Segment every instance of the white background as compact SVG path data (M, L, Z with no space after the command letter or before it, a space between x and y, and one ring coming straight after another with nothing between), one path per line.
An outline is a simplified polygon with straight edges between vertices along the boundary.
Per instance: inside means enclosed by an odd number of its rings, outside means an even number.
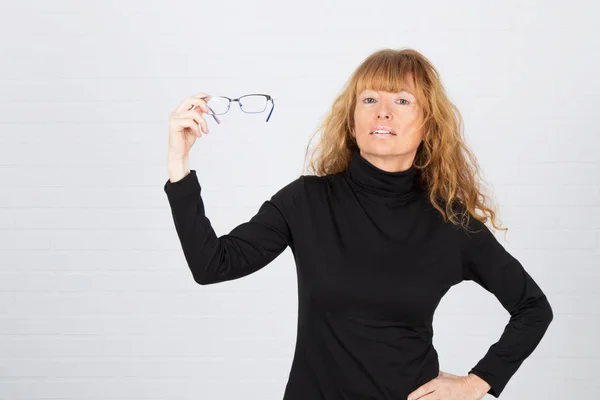
M200 92L236 97L253 92L273 95L276 106L268 123L265 114L243 114L236 102L219 125L207 116L211 134L198 140L191 153L190 168L197 169L207 213L218 235L251 218L263 201L303 172L304 153L310 137L355 67L372 52L382 48L416 48L432 61L465 121L465 135L491 185L508 241L500 231L496 236L543 288L554 310L554 321L537 349L512 378L502 395L503 400L597 398L600 387L599 311L600 173L598 110L600 104L598 6L593 1L422 1L305 1L301 2L197 1L2 1L0 8L0 399L282 399L295 345L297 307L296 269L289 249L261 271L242 279L210 286L197 286L188 270L175 230L163 186L168 178L166 162L169 113L186 97ZM499 337L510 316L493 296L472 282L462 282L445 296L436 313L434 339L442 370L463 376Z

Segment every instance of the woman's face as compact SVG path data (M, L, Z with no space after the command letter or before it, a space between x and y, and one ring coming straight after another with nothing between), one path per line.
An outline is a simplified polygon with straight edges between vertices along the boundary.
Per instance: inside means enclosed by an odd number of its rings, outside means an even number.
M358 95L354 115L354 134L362 156L382 169L390 171L398 171L407 169L411 166L418 147L423 138L422 132L418 128L422 121L422 111L410 89L410 88L397 93L377 91L367 89ZM379 125L392 130L394 134L377 134L373 133Z

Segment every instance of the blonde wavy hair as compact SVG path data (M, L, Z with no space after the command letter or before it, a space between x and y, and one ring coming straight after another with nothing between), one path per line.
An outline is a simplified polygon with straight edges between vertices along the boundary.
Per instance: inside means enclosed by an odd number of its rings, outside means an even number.
M485 224L489 219L495 229L507 231L496 223L497 218L491 198L480 190L480 185L485 181L481 176L478 161L470 149L466 146L462 131L463 119L458 109L448 98L437 70L428 59L415 49L382 49L371 54L358 66L334 102L329 112L312 136L306 149L305 164L310 150L310 143L317 134L322 134L310 157L307 173L319 176L340 173L348 168L353 151L359 149L351 132L354 128L354 112L357 96L365 89L398 92L408 78L412 77L412 86L415 90L415 95L424 115L422 128L424 133L413 163L419 173L422 185L428 190L430 203L442 214L444 222L449 221L468 230L470 216ZM477 215L479 209L484 215Z

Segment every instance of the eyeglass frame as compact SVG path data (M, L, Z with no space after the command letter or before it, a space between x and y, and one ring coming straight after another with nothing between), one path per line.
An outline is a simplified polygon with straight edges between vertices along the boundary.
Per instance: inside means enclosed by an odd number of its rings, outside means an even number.
M239 100L244 97L252 95L258 95L267 97L267 102L271 102L272 106L268 116L267 117L266 122L268 122L274 108L274 100L271 96L267 94L257 93L250 93L239 97L240 98L232 99L226 96L206 96L201 98L204 100L214 97L220 97L225 98L229 100L228 106L226 111L220 115L226 114L230 109L231 103L237 101L239 105L242 112L249 113L243 110L241 104ZM220 120L216 116L214 110L207 105L208 109L214 113L209 115L213 117L218 124L221 124ZM256 113L260 113L264 112L264 110L260 112L254 112Z

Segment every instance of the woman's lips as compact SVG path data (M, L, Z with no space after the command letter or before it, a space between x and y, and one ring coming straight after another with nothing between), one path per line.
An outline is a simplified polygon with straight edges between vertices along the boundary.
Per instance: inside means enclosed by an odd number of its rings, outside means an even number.
M389 134L379 133L371 133L371 135L377 137L377 138L381 138L385 139L387 138L391 138L397 135L393 134Z

